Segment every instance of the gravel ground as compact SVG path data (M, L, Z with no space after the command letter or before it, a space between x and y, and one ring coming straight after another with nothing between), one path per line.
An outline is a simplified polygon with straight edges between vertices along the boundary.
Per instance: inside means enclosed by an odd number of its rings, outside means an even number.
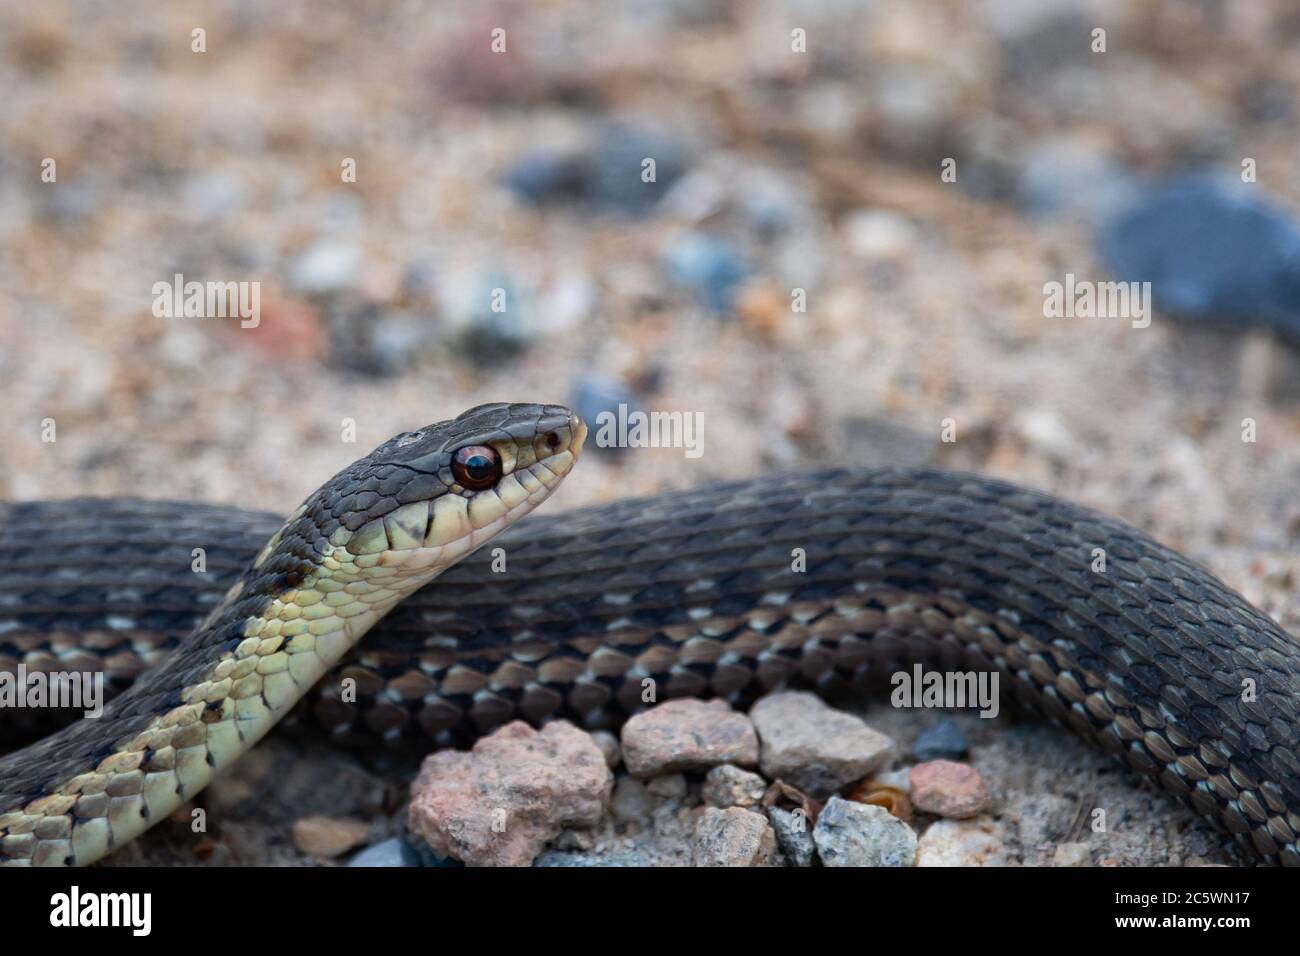
M669 449L587 456L548 510L820 463L931 464L999 475L1123 517L1205 564L1292 631L1300 634L1300 360L1264 331L1191 327L1158 314L1148 329L1115 319L1044 319L1042 286L1069 273L1104 279L1092 250L1097 222L1167 171L1206 166L1236 177L1244 155L1256 160L1260 189L1283 209L1300 209L1294 91L1300 78L1300 23L1283 0L1227 6L1148 2L843 2L682 4L665 1L613 8L577 2L323 5L41 3L0 8L0 438L0 498L144 494L290 511L317 482L390 435L489 400L617 401L704 414L704 455ZM1006 734L972 726L976 763L1000 797L1005 840L1027 864L1044 861L1012 819L1041 804L1044 833L1075 832L1068 808L1094 798L1120 809L1124 825L1093 849L1093 861L1172 863L1213 856L1208 832L1055 730L1019 723ZM243 821L228 807L202 853L162 827L119 860L295 861L287 824ZM153 316L154 282L186 279L260 282L261 323ZM407 777L371 754L366 774L394 791L352 813L387 833ZM930 716L880 711L881 728L909 740ZM661 180L648 201L639 155L656 156ZM556 155L586 155L591 165L575 185ZM495 288L509 295L505 320L484 306ZM1093 24L1107 28L1108 52L1087 51ZM490 54L489 34L505 26L509 53ZM957 183L939 179L943 158L957 158ZM791 29L806 30L808 53L791 52ZM807 312L790 311L794 288L806 290ZM44 159L56 160L57 181L41 182ZM193 29L205 30L206 53L192 52ZM356 444L340 440L346 420L356 421Z

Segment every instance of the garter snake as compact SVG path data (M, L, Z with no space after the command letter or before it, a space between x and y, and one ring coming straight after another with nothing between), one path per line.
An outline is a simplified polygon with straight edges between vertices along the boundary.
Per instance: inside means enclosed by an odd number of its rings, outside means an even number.
M661 697L715 694L742 705L768 688L803 685L828 693L887 682L888 674L922 660L968 670L998 670L1009 696L1078 733L1215 821L1265 862L1300 864L1300 774L1296 746L1300 717L1300 644L1210 573L1122 521L987 477L928 470L882 469L775 475L529 519L402 601L313 690L304 707L337 736L460 742L519 716L536 723L557 716L607 726L640 707L645 681L655 682ZM122 688L145 666L166 668L188 627L217 601L280 522L272 515L204 505L118 500L11 505L0 509L0 669L95 661ZM207 572L192 573L191 552L205 548ZM350 679L356 703L339 692Z
M0 862L37 865L80 864L94 861L168 815L265 734L379 618L401 600L545 500L577 461L586 432L582 421L562 406L493 404L474 408L457 418L394 437L320 486L279 528L215 606L169 658L109 705L98 719L88 717L0 761ZM81 516L95 522L93 505Z

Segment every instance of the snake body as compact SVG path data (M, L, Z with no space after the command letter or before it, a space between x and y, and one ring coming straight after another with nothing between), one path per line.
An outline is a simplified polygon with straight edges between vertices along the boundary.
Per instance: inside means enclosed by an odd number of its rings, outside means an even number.
M388 739L425 736L444 744L475 736L517 716L536 722L559 716L605 726L642 707L648 681L658 696L717 695L741 704L767 689L801 684L828 693L882 683L895 671L925 660L946 668L998 671L1010 696L1070 728L1218 823L1264 861L1300 865L1300 775L1296 746L1300 720L1300 644L1213 575L1124 522L997 480L939 471L888 469L780 475L532 518L402 601L315 689L310 712L340 738L375 732ZM174 659L170 646L201 609L212 605L276 522L268 515L179 503L115 501L11 505L0 524L0 668L95 660L124 684L140 667ZM6 564L20 543L44 563L26 571ZM206 573L191 571L193 547L206 548ZM51 583L58 568L72 569L62 590ZM358 699L348 704L340 690L349 679Z
M280 527L215 606L168 659L112 702L98 719L85 718L38 743L0 760L0 862L48 865L91 863L169 814L266 733L390 607L547 499L580 454L586 426L561 406L495 404L472 409L458 418L397 436L327 481Z

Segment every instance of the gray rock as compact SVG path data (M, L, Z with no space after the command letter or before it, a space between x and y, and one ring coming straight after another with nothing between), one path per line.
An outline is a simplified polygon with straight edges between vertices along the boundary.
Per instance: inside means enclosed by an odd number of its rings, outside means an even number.
M734 308L736 294L750 270L746 260L732 244L721 237L700 233L683 237L671 245L664 257L665 267L670 280L691 292L699 302L715 312L730 314Z
M580 852L562 851L551 850L544 853L534 861L533 866L541 868L571 868L614 867L644 868L656 865L656 860L652 855L634 850L598 855Z
M762 866L770 864L776 852L775 835L767 819L760 814L740 808L718 809L710 806L704 810L696 824L696 842L693 860L696 866Z
M1068 67L1084 67L1095 63L1096 54L1091 53L1091 30L1098 25L1095 5L1089 0L994 0L979 7L982 17L1002 44L1004 68L1011 77L1025 84L1042 82L1043 75Z
M622 777L615 785L611 799L611 811L615 819L626 822L646 819L649 815L654 803L651 793L642 782L633 777Z
M227 218L240 210L244 204L244 191L238 180L227 174L219 172L209 172L190 177L185 183L183 189L183 201L188 211L199 218L206 220L218 220Z
M409 844L400 838L394 837L365 848L353 856L348 863L348 867L419 867L423 865L420 854Z
M655 796L667 800L677 800L685 796L687 792L687 781L683 774L678 773L657 777L649 781L646 785L648 791Z
M328 316L329 340L329 361L332 366L376 377L386 377L398 374L412 365L428 350L431 337L430 323L406 312L387 312L372 304L359 305L346 295L332 298Z
M813 831L813 836L821 861L827 866L869 866L908 867L914 864L917 847L917 837L910 827L881 807L856 803L833 796L823 810Z
M773 827L780 850L787 862L793 866L807 867L812 865L816 855L816 846L813 836L813 828L805 814L798 810L787 810L772 806L768 811L768 817Z
M641 408L640 398L628 387L621 382L598 373L588 373L579 380L570 397L570 405L588 425L591 430L591 439L587 445L611 453L618 453L624 449L615 442L606 442L601 433L602 416L612 416L612 420L617 422L620 404L627 406L628 414Z
M622 761L620 744L616 736L608 731L598 730L591 732L592 738L604 755L608 766L612 769L616 768Z
M576 150L539 150L523 155L503 176L504 185L518 197L534 205L579 204L636 215L647 215L688 167L687 153L681 144L656 132L623 124L605 124L593 133L588 145ZM643 179L643 162L648 159L654 160L654 181L648 182Z
M510 276L502 273L487 273L474 278L447 284L442 291L442 302L452 344L457 354L479 366L495 365L522 354L534 344L539 334L531 296L519 287Z
M70 224L89 219L100 211L104 192L99 182L92 178L77 178L70 181L43 184L35 194L37 199L34 205L37 213L56 223Z
M966 755L969 746L966 737L958 725L949 718L945 718L937 724L924 730L917 738L912 747L912 754L915 759L922 762L939 759L959 760Z
M767 781L759 775L728 764L714 767L706 774L702 795L705 802L720 808L735 806L750 808L758 805L767 789Z
M894 744L891 738L874 730L856 716L833 710L812 693L791 691L772 694L760 700L749 713L761 741L760 766L768 779L782 779L805 791L816 795L830 793L886 765L894 753Z
M1256 197L1260 188L1204 176L1188 176L1171 182L1143 196L1102 228L1097 239L1101 258L1114 278L1124 281L1149 281L1155 310L1193 321L1217 324L1257 324L1271 327L1300 346L1300 228L1295 219L1273 204Z
M1017 188L1017 200L1026 211L1043 219L1071 218L1092 224L1100 223L1132 199L1139 187L1135 177L1099 149L1071 140L1053 139L1031 145L1026 150Z

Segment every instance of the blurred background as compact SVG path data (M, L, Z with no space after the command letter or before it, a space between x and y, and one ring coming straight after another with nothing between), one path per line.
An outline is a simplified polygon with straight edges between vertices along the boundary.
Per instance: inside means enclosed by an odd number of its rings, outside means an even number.
M589 418L618 406L703 414L703 454L636 449L591 454L548 509L826 463L932 465L996 474L1117 514L1207 564L1293 630L1300 630L1300 361L1300 176L1300 10L1288 0L976 0L377 2L9 3L0 12L0 498L133 494L210 500L287 512L333 471L393 434L492 400L567 401ZM1153 280L1156 312L1149 329L1120 318L1046 318L1043 286L1067 278ZM154 283L260 282L260 323L154 315ZM356 444L341 441L343 420L356 421ZM42 441L44 420L56 422L57 442Z

